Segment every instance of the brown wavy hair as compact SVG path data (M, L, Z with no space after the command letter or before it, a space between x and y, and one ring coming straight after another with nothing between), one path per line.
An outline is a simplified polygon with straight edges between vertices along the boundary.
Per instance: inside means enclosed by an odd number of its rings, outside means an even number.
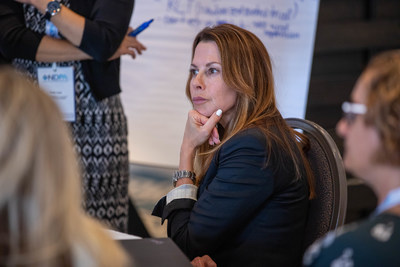
M398 166L400 165L400 50L392 50L381 53L373 58L367 66L364 73L370 74L372 78L367 89L369 92L366 105L368 110L365 119L366 124L375 127L379 134L382 145L378 150L374 158L378 162Z
M272 66L269 54L260 39L252 33L240 27L230 24L223 24L213 27L207 27L198 33L194 40L192 48L192 60L197 46L200 42L212 41L217 44L221 58L223 81L231 88L237 92L237 101L234 107L236 111L234 117L224 129L224 136L221 144L215 147L209 146L207 142L199 147L196 154L194 169L200 181L205 174L211 162L213 156L220 146L241 130L252 127L259 127L265 133L269 151L271 152L271 144L276 144L292 158L297 179L301 178L301 165L305 166L310 189L310 197L314 196L314 187L313 176L308 161L302 152L300 158L297 150L302 151L302 147L306 145L306 137L296 132L288 126L278 110L276 104ZM186 94L190 101L190 82L193 76L190 72L186 87ZM277 130L271 131L271 125Z

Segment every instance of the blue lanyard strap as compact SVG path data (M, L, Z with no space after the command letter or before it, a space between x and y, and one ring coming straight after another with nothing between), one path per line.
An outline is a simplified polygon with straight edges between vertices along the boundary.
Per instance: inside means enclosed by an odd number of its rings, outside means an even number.
M375 209L374 214L375 215L377 215L395 206L400 204L400 187L394 189L389 192L383 202Z

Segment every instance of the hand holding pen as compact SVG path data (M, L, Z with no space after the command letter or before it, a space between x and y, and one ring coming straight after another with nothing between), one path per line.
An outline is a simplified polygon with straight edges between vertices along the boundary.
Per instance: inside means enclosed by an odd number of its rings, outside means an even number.
M141 55L143 50L146 50L146 47L142 44L136 39L136 36L148 27L153 21L153 19L150 20L143 23L135 29L131 27L128 28L127 34L124 38L120 46L113 56L109 59L111 60L115 59L123 55L125 55L129 54L134 59L136 58L136 54L137 52L140 56Z
M152 23L154 19L150 19L150 20L143 23L135 29L128 34L130 36L135 37L144 30Z
M134 59L136 58L136 54L142 55L142 51L143 51L147 49L144 45L137 40L136 37L129 36L129 33L133 31L133 27L129 27L126 35L125 36L118 49L111 58L111 60L118 58L123 55L129 55Z

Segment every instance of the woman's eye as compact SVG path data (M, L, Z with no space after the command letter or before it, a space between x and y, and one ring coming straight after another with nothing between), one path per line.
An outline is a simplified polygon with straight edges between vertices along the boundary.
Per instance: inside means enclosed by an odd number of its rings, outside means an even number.
M219 71L215 68L210 68L209 70L208 68L208 73L211 74L217 73Z
M197 75L198 74L198 70L196 69L190 69L190 73L193 75Z

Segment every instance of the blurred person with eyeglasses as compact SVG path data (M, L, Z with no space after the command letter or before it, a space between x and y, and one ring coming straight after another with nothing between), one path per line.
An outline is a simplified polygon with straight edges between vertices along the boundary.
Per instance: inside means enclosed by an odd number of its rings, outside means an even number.
M310 246L304 256L303 261L304 266L400 266L400 254L398 250L400 246L400 49L381 53L372 59L358 80L352 92L351 97L352 102L345 102L342 106L344 115L337 125L337 132L344 140L344 153L343 158L346 169L354 175L362 179L366 184L372 188L378 199L378 206L370 217L364 221L346 225L336 232L331 232Z

